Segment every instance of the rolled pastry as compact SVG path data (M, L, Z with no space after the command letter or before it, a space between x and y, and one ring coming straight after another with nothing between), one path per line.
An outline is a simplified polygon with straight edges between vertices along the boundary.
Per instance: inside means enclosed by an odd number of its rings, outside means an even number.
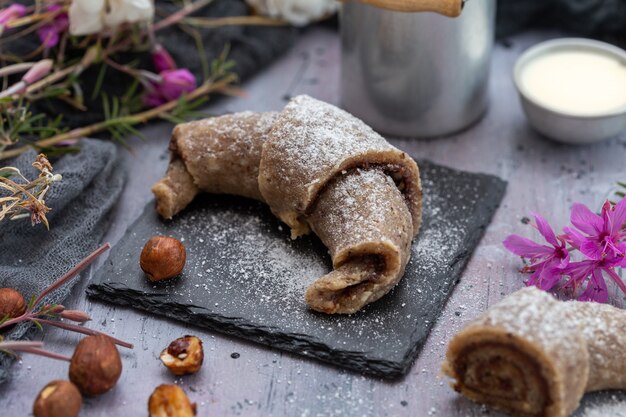
M311 285L305 295L306 302L314 310L329 313L353 313L387 293L401 278L410 255L410 243L421 222L421 189L417 165L410 157L390 145L355 118L336 108L307 97L297 97L279 114L241 113L180 125L174 130L171 144L172 160L165 177L153 186L157 202L157 210L163 217L170 218L185 207L199 191L236 194L268 202L271 198L270 208L291 226L293 238L313 230L328 248L333 260L334 270ZM316 159L321 167L296 155L301 147L287 144L305 142L328 156ZM324 124L303 121L299 107L327 118ZM334 136L321 142L322 133L318 130ZM342 145L339 141L349 141L350 145ZM325 114L316 113L321 108Z
M334 271L314 282L306 292L306 303L315 310L330 313L352 313L358 311L361 307L378 299L388 292L401 279L410 254L410 246L413 235L412 217L404 201L404 197L391 178L380 169L358 170L341 175L331 181L321 196L308 220L313 230L328 248L332 258Z
M188 205L199 192L238 195L264 201L258 186L258 172L263 144L277 114L271 112L263 113L242 112L234 114L221 116L177 125L174 129L170 143L171 161L165 176L151 188L155 195L157 212L166 219L170 219Z
M307 96L298 96L291 100L277 117L263 148L258 180L261 193L275 215L292 228L292 238L308 232L307 216L311 213L320 193L331 179L342 173L358 167L362 168L375 167L383 170L394 179L403 193L413 220L413 235L417 234L421 224L421 187L417 163L405 153L394 147L360 120L339 108Z
M567 417L577 408L584 393L602 389L626 389L626 312L612 306L596 303L572 301L563 302L536 288L529 287L510 295L467 326L450 341L443 367L444 373L455 379L453 389L475 401L487 404L516 416L531 417Z

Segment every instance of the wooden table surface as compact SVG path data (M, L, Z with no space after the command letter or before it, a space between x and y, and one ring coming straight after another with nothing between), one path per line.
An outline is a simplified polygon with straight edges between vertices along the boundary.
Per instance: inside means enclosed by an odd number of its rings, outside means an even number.
M390 382L356 374L308 359L137 311L87 299L83 292L92 274L85 274L65 304L69 308L85 309L94 319L88 325L134 343L135 350L122 349L124 372L115 389L99 398L86 399L81 416L147 416L147 399L157 384L174 382L181 385L198 405L198 416L463 416L502 415L457 396L439 372L448 340L465 323L512 291L522 287L519 259L504 250L500 242L510 233L533 234L520 220L532 210L542 213L558 228L566 224L572 202L580 201L597 208L616 180L626 180L626 135L597 145L575 147L553 143L533 132L526 123L511 78L513 62L525 48L541 40L558 36L553 33L530 33L510 39L505 45L497 44L494 52L491 85L491 104L486 117L470 129L451 137L427 141L390 139L392 143L413 154L459 169L495 174L509 181L507 195L465 271L462 278L411 371L404 379ZM334 104L339 104L339 40L336 32L326 28L312 28L306 32L292 50L270 67L245 84L246 97L221 100L208 109L213 114L244 110L280 110L288 96L305 93ZM121 150L130 172L128 183L117 207L107 240L116 243L152 197L149 188L163 173L167 164L166 146L172 125L163 123L148 126L143 131L148 141L133 140L134 154ZM29 415L37 393L49 380L67 378L67 364L26 354L13 368L13 380L0 387L0 416L13 417ZM196 334L205 342L205 364L198 374L181 378L172 377L158 359L159 352L172 340L185 334ZM49 327L43 339L50 350L70 355L80 336ZM577 415L585 415L604 401L624 400L624 393L602 393L587 396ZM236 360L230 356L235 351L241 355Z

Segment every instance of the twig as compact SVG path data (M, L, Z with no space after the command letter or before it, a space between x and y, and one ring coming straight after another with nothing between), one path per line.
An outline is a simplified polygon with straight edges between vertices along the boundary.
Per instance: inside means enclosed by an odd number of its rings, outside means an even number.
M101 246L68 271L68 272L54 282L48 287L38 296L33 304L33 307L39 303L44 297L71 279L91 264L99 256L110 248L110 244L107 242Z
M66 140L79 139L107 129L110 126L115 123L125 122L134 124L146 122L176 108L180 99L176 99L162 105L136 114L103 121L87 126L79 128L35 142L32 144L9 150L0 153L0 160L15 157L27 151L34 145L38 147L47 147L55 145ZM189 100L193 100L210 93L228 91L229 84L236 79L236 75L230 75L216 82L206 82L196 89L188 94L180 97Z
M52 352L47 351L43 349L43 342L31 341L0 341L0 352L10 352L8 353L21 352L30 353L55 359L67 361L72 361L69 357Z
M213 0L199 0L199 1L189 4L185 6L178 11L174 13L154 24L153 29L156 31L177 23L181 21L184 17L213 2Z
M286 26L291 24L286 21L263 16L234 16L232 17L215 18L197 17L189 17L184 19L184 22L192 26L196 26L212 28L234 25L241 26Z
M76 332L88 335L102 335L106 336L110 338L117 344L124 347L131 349L133 348L133 344L118 339L99 331L84 327L68 323L58 321L50 320L39 318L32 318L31 321L49 325L61 328L67 330Z

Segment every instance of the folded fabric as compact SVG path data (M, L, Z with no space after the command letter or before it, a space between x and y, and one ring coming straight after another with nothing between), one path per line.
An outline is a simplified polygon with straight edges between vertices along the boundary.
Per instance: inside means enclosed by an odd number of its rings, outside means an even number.
M80 141L81 152L64 156L53 162L54 172L63 175L62 181L54 184L46 196L46 203L51 209L47 216L50 224L50 231L41 225L32 227L29 219L5 220L0 224L0 287L16 288L27 299L37 294L95 249L99 244L108 227L108 215L122 191L127 174L117 155L118 151L113 143L90 139ZM36 151L30 151L12 160L3 162L8 166L16 166L28 178L35 178L38 173L31 165L36 156ZM46 297L45 303L61 303L69 293L75 280ZM22 324L2 334L5 338L15 340L25 337L30 326ZM8 368L13 358L0 353L0 384L8 379Z

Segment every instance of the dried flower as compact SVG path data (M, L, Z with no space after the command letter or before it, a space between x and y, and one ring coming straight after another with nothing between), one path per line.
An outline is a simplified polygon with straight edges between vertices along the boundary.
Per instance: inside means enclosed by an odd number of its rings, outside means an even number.
M24 183L19 183L0 175L0 222L5 218L9 218L13 220L25 217L30 216L32 225L43 223L49 229L49 225L45 214L51 209L45 205L45 196L52 185L62 179L61 175L52 173L52 166L44 155L40 153L32 165L40 171L38 178L31 181L25 178L17 168L11 167L0 168L0 174L6 173L6 174L20 178ZM8 195L2 196L2 190L8 192Z
M195 90L197 86L195 76L187 69L176 69L172 70L167 70L160 72L161 83L151 83L152 91L148 92L144 97L144 104L151 107L155 107L173 100L177 99L184 94Z
M123 23L131 23L141 21L148 21L154 18L154 6L153 1L149 0L73 0L69 10L70 32L73 35L86 35L100 32L105 28L114 28Z
M182 388L176 385L170 384L162 384L155 389L149 398L148 405L149 417L192 417L196 415L196 403L192 404Z
M51 22L44 25L37 30L37 34L44 48L49 49L54 47L59 43L60 35L68 30L69 26L69 21L68 14L64 12L57 13ZM46 7L46 11L50 13L56 13L62 10L62 6L58 4L53 4Z
M541 245L517 235L510 236L503 242L505 247L512 252L530 259L531 264L521 270L532 274L526 285L534 285L545 290L552 289L558 283L562 283L561 287L580 301L607 302L608 292L605 275L609 276L622 291L626 295L626 285L614 269L618 267L626 267L626 196L615 205L607 201L603 204L600 216L595 214L587 207L578 203L573 206L570 220L575 227L564 227L564 234L556 236L548 224L540 216L535 215L538 229L552 247ZM570 261L570 251L577 251L585 258L575 262ZM566 243L572 245L569 250L565 247ZM562 277L565 281L561 282Z
M0 27L6 25L12 21L22 17L26 14L27 9L24 5L15 3L4 9L0 10Z
M94 336L89 336L81 340L76 347L70 363L69 374L70 380L79 388L81 392L87 395L93 396L102 394L108 391L117 383L122 371L122 365L119 353L112 339L104 335L96 335Z
M80 392L74 384L65 380L54 380L49 383L41 390L36 399L33 408L33 413L35 417L78 417L82 403L82 398Z
M157 72L161 72L169 70L173 70L177 68L177 66L174 60L168 51L160 44L156 44L153 49L152 54L152 58L154 66Z
M198 337L187 335L171 342L167 348L162 351L160 358L162 362L173 374L178 376L182 375L191 374L199 371L202 365L204 357L202 342Z

